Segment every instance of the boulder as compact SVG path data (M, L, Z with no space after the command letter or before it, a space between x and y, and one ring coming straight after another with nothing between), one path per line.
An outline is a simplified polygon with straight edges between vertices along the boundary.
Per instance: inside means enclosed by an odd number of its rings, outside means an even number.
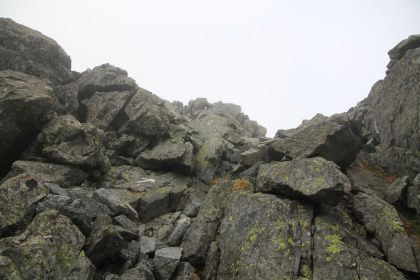
M153 275L153 269L152 265L147 262L148 261L142 260L136 267L126 271L121 276L116 279L119 280L155 280L154 276Z
M27 174L21 174L4 182L0 187L0 237L9 235L18 229L24 228L31 220L34 217L37 203L45 197L48 193L48 189L44 184L44 183Z
M241 156L241 164L246 167L249 168L255 164L256 163L261 161L265 162L269 162L269 157L268 150L267 146L263 145L259 146L260 147L250 149L240 154Z
M197 216L192 223L184 236L183 245L183 260L186 260L195 266L204 264L206 259L206 254L209 247L215 236L217 230L224 215L225 208L229 198L229 196L232 191L232 182L227 180L221 180L210 189L205 201L199 211Z
M92 198L108 207L108 209L112 211L114 215L120 215L122 214L128 217L131 221L136 222L138 221L138 215L136 210L131 207L131 205L126 202L122 201L119 197L112 192L106 189L103 188L96 190L93 195Z
M113 66L109 64L105 64L93 68L93 70L88 69L88 70L82 73L80 78L76 82L79 88L79 100L83 100L92 96L96 92L106 92L121 91L119 92L128 91L135 92L138 87L133 79L128 77L128 75L126 71L117 67Z
M10 264L10 268L15 271L0 271L0 275L5 276L4 279L82 279L89 280L93 279L95 268L82 250L85 239L79 229L72 224L70 219L59 214L55 211L51 210L40 213L37 215L24 232L17 236L0 239L0 251L1 259L6 259Z
M8 18L0 18L0 70L4 70L9 69L15 71L24 73L35 76L46 81L50 81L55 84L65 84L70 82L74 79L71 70L71 59L59 45L52 39L44 35L39 32L19 24Z
M257 178L257 182L256 191L274 193L285 195L289 197L300 198L306 198L318 202L322 202L331 205L336 205L344 196L350 192L351 186L349 180L339 169L337 165L320 157L310 158L297 159L286 162L273 162L261 165Z
M141 236L140 243L140 252L145 255L148 254L152 254L155 252L156 246L156 239L155 237Z
M195 270L195 269L192 265L187 262L185 262L181 261L178 265L177 269L176 270L173 275L172 279L175 280L195 280L197 279L194 274Z
M66 115L75 114L79 107L78 96L78 87L76 83L72 82L72 83L64 85L58 85L53 87L53 91L56 98L54 104L49 109L46 113L43 119L50 120L58 116L62 115Z
M291 158L308 157L319 156L336 163L341 166L345 166L353 161L359 149L361 141L360 137L352 128L352 123L345 114L335 115L331 117L326 117L318 113L313 119L304 123L297 128L283 134L284 136L278 139L270 145L270 149L271 157L276 160L280 160L284 156Z
M52 88L36 77L21 73L6 70L0 72L0 86L1 90L0 97L0 170L9 170L9 165L20 156L23 151L33 138L35 138L37 131L42 124L41 119L45 113L55 101L55 97ZM0 33L2 22L0 18ZM2 51L0 46L0 52Z
M169 247L156 250L155 255L153 260L154 274L156 279L161 280L169 280L176 269L180 261L181 257L181 249L176 247Z
M224 144L223 140L219 137L215 138L209 138L205 140L200 149L194 156L194 173L197 177L205 182L205 183L210 184L214 177L221 163L221 159L224 148Z
M389 51L388 54L391 60L389 64L387 66L388 69L390 69L394 66L396 62L402 58L406 53L407 51L411 49L420 48L420 35L413 35L411 36L397 44L394 48Z
M105 131L113 122L115 118L120 112L127 103L131 97L132 97L133 93L129 91L114 91L110 92L96 92L88 99L81 101L81 111L83 116L83 120L94 125L94 126ZM117 126L116 129L120 129Z
M351 183L351 189L353 193L357 193L361 192L369 194L374 195L384 200L386 196L386 190L389 184L390 183L386 181L375 172L369 168L364 169L361 167L357 167L347 168L347 175Z
M205 275L205 279L208 280L216 280L217 278L217 273L220 262L220 258L221 254L220 250L216 241L213 241L210 245L207 255L205 266L203 274Z
M221 255L219 268L217 274L217 279L296 279L300 276L309 277L299 271L305 265L310 264L312 243L311 226L313 211L311 207L302 205L298 202L285 199L280 199L270 194L258 194L234 192L229 197L220 230L220 247Z
M72 115L68 115L55 118L45 126L37 138L38 143L41 143L43 155L55 162L73 165L79 165L93 168L102 166L104 162L104 157L102 149L103 131L98 129L91 124L86 123L82 124Z
M408 176L404 176L406 177L396 179L395 181L386 188L386 196L384 200L389 203L391 204L395 204L397 202L405 202L405 198L407 193L408 181Z
M416 259L411 246L411 242L405 231L403 224L395 208L391 205L377 197L359 192L354 198L354 210L356 215L364 224L367 230L374 232L376 239L378 240L386 255L389 263L407 271L418 273L418 269Z
M180 246L183 238L189 227L191 223L191 219L183 215L179 220L177 220L175 227L168 239L167 244L170 246Z

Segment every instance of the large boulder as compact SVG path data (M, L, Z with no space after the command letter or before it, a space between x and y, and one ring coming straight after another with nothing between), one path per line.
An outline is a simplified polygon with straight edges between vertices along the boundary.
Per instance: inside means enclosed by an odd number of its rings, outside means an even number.
M394 48L389 51L388 54L391 60L389 64L387 66L388 69L390 69L394 66L396 62L402 58L406 53L407 51L411 49L420 48L420 35L413 35L411 36L397 44Z
M258 194L233 192L229 198L220 231L220 245L221 255L220 264L217 275L217 279L295 279L299 276L305 276L299 269L310 265L312 244L311 229L311 224L313 213L311 207L301 205L296 201L281 199L269 194Z
M30 142L42 124L41 119L45 113L55 101L55 97L52 88L36 77L21 73L6 70L0 72L0 163L0 169L4 170L8 169L8 165L18 158L25 148Z
M10 263L9 270L5 272L3 267L0 268L0 274L3 279L71 279L92 280L95 273L95 268L85 255L83 248L85 238L78 228L72 224L70 219L52 210L43 212L36 216L23 233L17 236L0 239L0 259L5 259Z
M349 180L339 169L337 165L320 157L310 158L297 159L287 162L273 162L261 165L257 178L257 183L256 190L262 192L276 193L295 198L306 198L318 202L322 202L331 205L336 205L344 196L350 192L351 186Z
M78 84L79 90L79 100L83 100L92 96L96 92L129 91L135 92L138 87L134 80L128 77L128 75L126 71L117 67L113 66L109 64L105 64L96 67L92 70L88 70L82 73L81 77L75 82Z
M73 165L79 165L87 167L101 167L104 161L104 157L102 149L103 131L98 129L91 124L85 123L80 123L73 115L66 115L55 118L46 125L44 127L38 136L37 141L42 147L42 151L43 155L55 162Z
M19 24L8 18L0 18L0 70L4 70L8 69L29 74L50 81L55 84L65 84L73 80L73 75L71 71L71 59L59 45L52 39L44 35L39 32Z
M278 134L279 138L275 142L270 145L271 154L273 158L279 160L285 156L291 158L307 157L320 156L328 160L332 161L341 166L345 166L353 161L359 149L361 140L357 133L353 130L351 121L345 114L335 115L331 117L326 117L318 113L313 119L304 123L295 129Z

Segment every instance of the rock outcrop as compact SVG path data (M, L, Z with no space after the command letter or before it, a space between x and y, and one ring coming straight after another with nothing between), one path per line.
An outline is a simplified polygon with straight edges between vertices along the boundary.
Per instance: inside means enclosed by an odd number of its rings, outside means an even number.
M184 106L181 102L169 102L138 86L125 70L106 63L82 73L71 72L69 56L52 39L8 19L0 19L0 279L84 279L88 280L137 279L193 280L202 279L418 279L420 275L420 138L418 125L420 82L420 35L411 36L392 49L386 78L374 85L368 97L348 112L327 117L319 114L295 129L279 131L273 139L265 138L266 130L242 112L239 106L220 102L211 104L204 98L197 98Z

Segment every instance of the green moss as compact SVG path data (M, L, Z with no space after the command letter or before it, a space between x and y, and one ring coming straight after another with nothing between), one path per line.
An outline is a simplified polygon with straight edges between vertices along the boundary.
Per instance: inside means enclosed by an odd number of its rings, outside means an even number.
M302 264L300 268L300 276L304 278L305 279L312 279L312 271L311 267L307 264Z

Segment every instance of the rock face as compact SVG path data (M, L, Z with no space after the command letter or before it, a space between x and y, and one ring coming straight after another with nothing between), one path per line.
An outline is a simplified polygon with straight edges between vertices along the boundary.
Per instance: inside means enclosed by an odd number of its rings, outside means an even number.
M78 74L70 72L70 59L52 39L8 19L0 19L0 279L73 279L100 280L125 279L211 280L226 279L420 279L419 227L420 207L420 139L418 131L420 35L410 36L389 52L391 60L385 79L376 84L367 98L348 112L327 117L319 114L295 129L279 131L273 139L264 138L266 130L242 112L240 106L198 98L184 106L181 102L169 102L138 86L125 70L106 63Z

